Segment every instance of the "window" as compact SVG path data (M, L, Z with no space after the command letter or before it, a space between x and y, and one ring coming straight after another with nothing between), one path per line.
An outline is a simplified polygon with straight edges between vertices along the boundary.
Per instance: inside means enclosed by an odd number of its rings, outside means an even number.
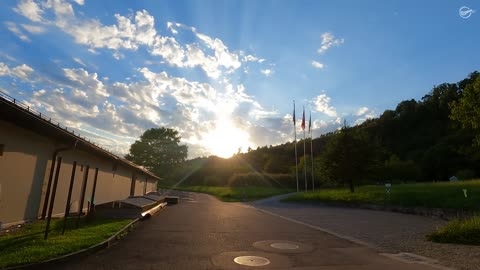
M4 149L5 145L4 144L0 144L0 156L3 156Z

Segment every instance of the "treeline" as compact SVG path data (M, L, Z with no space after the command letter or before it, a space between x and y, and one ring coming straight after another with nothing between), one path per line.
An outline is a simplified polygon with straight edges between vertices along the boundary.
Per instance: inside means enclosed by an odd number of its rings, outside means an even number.
M351 127L346 123L337 131L323 135L313 140L314 173L315 185L345 185L350 187L353 191L355 184L381 182L446 181L453 175L460 179L474 178L480 175L480 158L478 130L480 126L480 72L473 72L465 79L457 83L445 83L435 87L420 100L407 100L400 102L394 110L386 110L380 117L368 120L361 124ZM290 142L278 146L260 147L247 153L240 153L229 159L222 159L217 157L201 158L188 161L172 173L171 179L184 178L187 184L202 185L267 185L296 187L295 172L294 143ZM308 185L311 185L311 158L310 147L307 147L307 157L303 158L303 141L299 141L297 146L299 155L299 175L301 188L304 189L304 176L303 165L307 163Z

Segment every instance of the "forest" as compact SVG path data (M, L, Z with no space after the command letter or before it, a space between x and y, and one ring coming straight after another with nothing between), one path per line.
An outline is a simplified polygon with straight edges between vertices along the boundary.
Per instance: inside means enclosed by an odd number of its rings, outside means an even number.
M313 175L315 186L347 186L353 191L356 185L391 182L419 182L446 181L454 175L460 180L474 178L480 176L480 138L479 134L480 122L480 72L474 71L466 78L456 83L446 83L436 86L418 101L413 99L401 101L394 110L386 110L378 118L370 119L358 125L350 126L345 122L340 129L313 139L314 170L312 175L310 146L307 149L307 155L303 158L303 140L297 141L298 153L298 170L300 189L305 189L304 172L304 164L307 164L308 189L311 188ZM181 181L185 185L228 186L259 186L296 187L295 170L294 141L275 146L263 146L245 153L239 153L228 159L213 156L193 159L182 163L165 178L170 183ZM307 145L311 145L308 138Z

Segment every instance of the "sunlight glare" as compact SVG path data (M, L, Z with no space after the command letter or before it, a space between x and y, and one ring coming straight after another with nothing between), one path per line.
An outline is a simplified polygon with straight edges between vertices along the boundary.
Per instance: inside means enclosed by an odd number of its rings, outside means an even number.
M236 127L228 120L224 122L220 122L217 126L216 129L204 135L204 139L203 144L206 148L211 150L212 154L224 158L228 158L237 152L240 147L244 150L247 149L250 144L249 140L249 136L247 132Z

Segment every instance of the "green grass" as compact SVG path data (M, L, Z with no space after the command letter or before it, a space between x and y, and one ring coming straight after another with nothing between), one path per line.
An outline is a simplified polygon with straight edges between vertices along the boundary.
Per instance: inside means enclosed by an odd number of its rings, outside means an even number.
M213 195L223 201L228 202L251 201L273 196L287 193L295 191L291 189L285 189L270 187L228 187L206 186L181 186L174 189L179 190L197 192L205 193Z
M476 216L470 219L462 220L453 220L443 227L438 229L430 235L426 235L428 240L440 243L466 244L471 245L480 245L480 216Z
M478 210L480 209L480 180L474 181L452 182L406 184L392 185L391 194L386 196L384 186L363 186L357 187L355 193L351 193L348 189L322 189L315 192L300 193L286 199L284 201L302 202L306 202L325 201L323 202L336 201L354 203L388 204L397 206L410 207L444 208ZM464 197L463 189L467 189L467 198Z
M68 220L67 225L67 229L64 235L60 234L63 222L63 219L52 219L51 225L51 229L48 240L43 240L46 221L38 221L27 225L21 230L9 235L0 236L0 268L17 265L34 263L39 262L83 249L99 243L105 240L132 221L129 219L111 219L97 218L88 222L84 219L81 220L79 229L74 229L75 220Z

